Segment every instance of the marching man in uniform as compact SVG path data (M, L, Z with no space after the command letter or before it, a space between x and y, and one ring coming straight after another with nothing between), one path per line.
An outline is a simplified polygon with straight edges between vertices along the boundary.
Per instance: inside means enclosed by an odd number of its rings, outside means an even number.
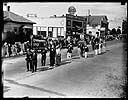
M72 62L72 57L71 56L73 48L71 42L68 46L67 54L67 58L71 60Z
M45 66L46 60L46 55L47 51L46 48L45 48L41 50L41 56L42 54L41 60L42 66Z
M54 68L55 60L56 51L53 43L50 48L50 65L53 69Z
M61 62L61 51L60 46L59 44L56 48L56 65L59 66Z
M102 40L103 39L99 38L99 54L101 54L102 46Z
M104 38L103 43L103 52L106 52L106 42Z
M99 47L98 42L95 38L95 55L98 55L98 49Z
M32 63L32 73L37 71L37 51L35 50L33 50Z
M84 54L85 58L87 58L89 49L88 48L87 44L85 44L84 49Z
M30 49L27 49L26 56L25 60L26 60L27 67L27 71L31 71L32 69L32 53Z

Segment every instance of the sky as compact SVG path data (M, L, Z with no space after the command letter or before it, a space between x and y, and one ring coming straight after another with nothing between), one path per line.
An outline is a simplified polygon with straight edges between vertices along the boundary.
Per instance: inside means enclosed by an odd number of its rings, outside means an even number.
M9 2L8 4L10 7L10 11L22 16L25 17L30 13L37 14L38 17L49 17L53 15L61 16L62 15L68 13L68 9L70 6L74 6L76 9L76 14L79 16L86 16L88 15L88 11L90 8L90 13L92 16L95 15L106 15L110 24L109 23L109 28L117 28L117 26L121 26L122 22L122 20L126 18L127 16L127 2L125 5L121 5L121 3L119 2L87 2L21 2L23 3L15 2Z

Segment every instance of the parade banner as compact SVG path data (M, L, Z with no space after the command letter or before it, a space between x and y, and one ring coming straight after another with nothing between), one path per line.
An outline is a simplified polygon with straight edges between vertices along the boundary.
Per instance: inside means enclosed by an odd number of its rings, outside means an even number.
M47 45L47 43L45 39L44 40L34 39L33 38L32 45L33 49L36 50L40 50L44 49Z

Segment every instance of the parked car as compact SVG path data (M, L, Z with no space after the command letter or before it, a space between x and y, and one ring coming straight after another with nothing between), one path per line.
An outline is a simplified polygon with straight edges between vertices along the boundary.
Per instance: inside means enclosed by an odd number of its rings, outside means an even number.
M108 35L106 40L109 41L114 40L115 39L113 35Z

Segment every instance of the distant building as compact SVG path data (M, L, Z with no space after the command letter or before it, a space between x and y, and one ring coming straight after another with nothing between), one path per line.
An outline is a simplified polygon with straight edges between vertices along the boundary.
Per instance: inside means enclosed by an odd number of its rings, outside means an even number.
M38 24L34 24L33 30L33 34L43 35L44 37L59 38L57 37L67 38L69 36L79 38L80 38L82 34L83 37L86 33L86 18L80 16L74 15L76 11L74 7L70 6L72 7L69 7L68 12L69 10L69 14L64 15L60 16L56 16L56 15L48 17L49 18L40 18L36 16L37 17L26 17L29 19L37 23Z
M81 17L87 18L87 34L92 35L96 36L94 35L99 34L101 36L105 35L106 32L107 34L108 29L108 25L109 25L107 16L94 16L88 15L90 16L83 16Z

